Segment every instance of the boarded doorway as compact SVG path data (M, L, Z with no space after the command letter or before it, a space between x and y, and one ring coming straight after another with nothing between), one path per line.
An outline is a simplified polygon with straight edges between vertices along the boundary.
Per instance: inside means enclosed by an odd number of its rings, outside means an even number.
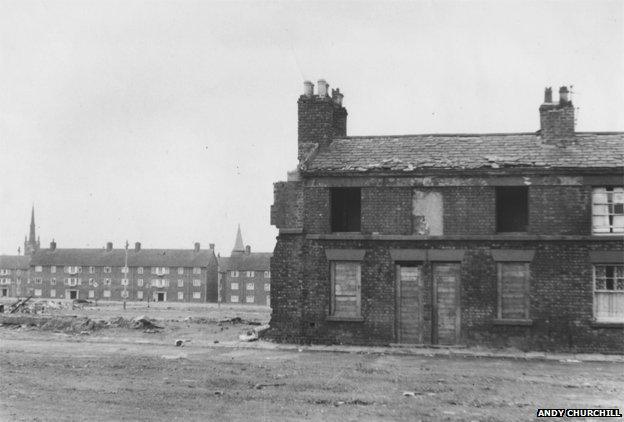
M397 265L397 276L397 340L401 343L423 343L422 322L422 265Z
M433 263L433 308L432 343L447 345L456 344L459 338L460 320L459 297L460 267L460 263Z

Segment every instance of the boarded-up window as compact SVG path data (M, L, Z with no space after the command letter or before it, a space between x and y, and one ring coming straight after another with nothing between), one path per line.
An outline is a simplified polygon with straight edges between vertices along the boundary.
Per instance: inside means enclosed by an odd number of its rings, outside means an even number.
M528 187L496 187L496 220L497 232L526 232L528 223Z
M361 229L361 188L331 188L331 228L332 232L359 232Z
M518 262L506 262L504 263L498 263L498 319L529 319L529 264Z
M360 296L361 274L361 264L358 262L332 262L331 266L332 280L332 304L331 315L337 317L360 317Z
M624 322L624 265L594 265L594 314L597 321L610 322Z
M412 205L412 209L413 233L420 235L443 235L443 205L442 196L440 192L423 191L419 190L414 190Z
M592 198L592 232L597 234L616 233L624 233L624 187L603 187L593 189Z

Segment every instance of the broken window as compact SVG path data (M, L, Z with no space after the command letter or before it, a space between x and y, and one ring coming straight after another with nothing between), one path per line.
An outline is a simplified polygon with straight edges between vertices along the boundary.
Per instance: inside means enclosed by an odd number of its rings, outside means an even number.
M332 297L331 316L338 317L355 318L359 318L361 315L360 309L361 305L360 295L361 275L361 264L358 262L339 262L333 261L331 265Z
M423 235L443 235L443 205L441 193L437 192L414 190L412 205L412 228L414 234Z
M505 263L498 263L498 319L529 319L529 264L520 262L507 262Z
M528 187L496 187L496 222L497 232L526 232L528 223Z
M331 232L359 232L361 225L361 188L332 188L330 201L331 203Z
M609 186L593 189L592 198L592 232L596 234L619 233L624 233L624 187L613 187Z
M594 315L597 321L610 322L624 322L624 265L594 265Z

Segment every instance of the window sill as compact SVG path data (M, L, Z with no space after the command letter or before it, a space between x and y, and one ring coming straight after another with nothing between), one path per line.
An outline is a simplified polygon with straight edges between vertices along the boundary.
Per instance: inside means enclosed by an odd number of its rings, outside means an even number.
M624 321L619 322L613 321L592 321L591 326L595 328L624 328Z
M361 317L356 317L336 316L331 316L331 315L326 317L327 322L328 321L345 322L363 322L365 318Z
M494 325L509 326L529 326L533 325L533 320L531 319L496 319L492 321Z

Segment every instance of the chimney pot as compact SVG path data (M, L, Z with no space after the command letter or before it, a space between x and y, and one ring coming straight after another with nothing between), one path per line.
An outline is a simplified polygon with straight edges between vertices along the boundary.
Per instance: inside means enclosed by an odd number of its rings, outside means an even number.
M559 94L560 104L566 104L569 102L568 95L569 92L567 87L566 86L562 86L559 90Z
M55 250L57 245L54 239L50 242L50 250L53 251Z
M342 105L343 95L340 91L338 87L337 89L333 90L332 88L332 98L335 104L336 104L340 106Z
M141 247L141 243L139 242L135 242L135 250L136 252L140 251Z
M195 242L194 246L194 250L195 252L199 252L200 250L200 244L199 242Z
M307 97L311 97L313 96L313 92L314 84L310 81L304 81L304 95Z
M111 242L107 242L106 247L106 251L108 252L112 251L113 247L113 243Z
M329 84L323 79L319 79L317 84L318 88L318 96L322 98L323 98L327 97L328 93Z
M547 87L546 89L545 87L544 99L544 103L552 103L552 89L551 87Z

